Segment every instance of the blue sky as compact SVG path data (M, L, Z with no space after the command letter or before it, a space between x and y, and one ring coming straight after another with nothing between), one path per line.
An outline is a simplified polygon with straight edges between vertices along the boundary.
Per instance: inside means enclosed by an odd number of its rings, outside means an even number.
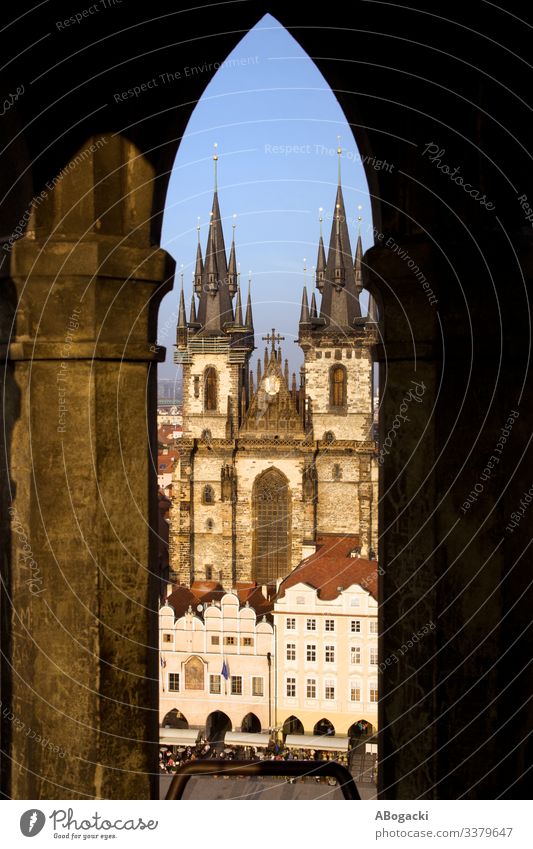
M307 54L275 19L267 15L245 36L226 60L239 60L232 64L223 64L205 90L192 115L177 154L170 181L164 217L162 245L177 261L177 274L174 290L163 300L159 315L158 343L167 347L167 361L159 370L160 377L175 377L177 368L172 365L181 270L183 270L186 301L190 302L197 237L197 223L200 216L202 251L205 247L213 189L213 145L217 142L219 196L227 250L231 241L232 222L236 223L236 245L244 296L250 270L257 349L254 358L264 350L261 337L273 327L284 335L283 351L293 369L298 367L303 357L295 344L304 276L303 267L306 258L308 290L312 288L319 234L319 206L324 208L324 237L328 244L337 178L337 136L341 135L343 187L353 251L356 243L357 216L362 215L361 233L365 249L373 244L370 205L366 179L352 133L333 92Z

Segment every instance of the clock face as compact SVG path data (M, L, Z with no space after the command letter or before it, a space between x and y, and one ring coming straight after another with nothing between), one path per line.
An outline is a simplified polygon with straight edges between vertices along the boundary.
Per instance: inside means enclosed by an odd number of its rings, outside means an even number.
M275 395L279 391L280 385L280 381L279 377L275 375L270 375L272 376L267 377L265 381L265 389L268 395Z

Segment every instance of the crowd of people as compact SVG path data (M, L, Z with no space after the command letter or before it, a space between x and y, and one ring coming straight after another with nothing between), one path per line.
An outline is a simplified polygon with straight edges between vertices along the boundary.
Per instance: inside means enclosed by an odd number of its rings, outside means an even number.
M271 742L265 747L245 746L231 746L220 743L212 744L201 738L194 746L161 746L159 754L159 767L161 773L174 773L182 764L196 760L216 759L229 760L275 760L279 761L302 760L316 761L327 760L334 760L344 765L348 766L349 753L305 748L297 749L289 749L282 744Z

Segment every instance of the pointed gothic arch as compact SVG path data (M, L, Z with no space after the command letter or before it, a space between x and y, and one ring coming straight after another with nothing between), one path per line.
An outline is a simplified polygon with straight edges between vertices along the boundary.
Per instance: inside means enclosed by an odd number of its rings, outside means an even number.
M214 366L208 366L204 371L204 411L216 411L218 404L218 377L216 369Z
M291 540L290 490L288 480L284 474L275 467L271 467L259 475L254 482L252 499L253 515L253 533L252 578L259 584L270 584L275 582L277 578L283 577L289 572L291 560L290 554Z

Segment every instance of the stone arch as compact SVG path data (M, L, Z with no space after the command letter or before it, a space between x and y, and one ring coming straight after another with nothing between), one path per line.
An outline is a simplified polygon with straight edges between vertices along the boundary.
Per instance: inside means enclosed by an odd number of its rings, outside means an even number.
M206 728L205 732L207 741L211 743L223 743L226 732L233 730L232 729L232 723L228 715L222 711L216 710L209 714L206 721Z
M89 752L109 743L109 735L116 735L115 758L125 768L119 778L115 770L102 769L102 795L116 793L120 781L120 795L125 798L142 798L150 793L149 775L155 770L151 744L141 742L155 739L155 726L145 705L156 705L157 657L145 649L147 632L155 635L150 610L155 607L145 599L153 598L157 565L150 541L152 532L146 516L156 516L154 478L142 440L129 439L122 447L126 467L136 469L132 500L133 511L125 509L123 501L118 508L127 518L129 528L121 524L121 516L111 508L110 517L114 532L123 544L120 551L113 551L113 559L98 543L84 556L76 546L72 558L72 572L64 572L66 592L62 595L49 552L65 545L64 517L73 506L63 499L57 438L48 409L37 406L41 398L55 393L57 368L51 353L61 339L47 309L42 312L42 304L25 293L20 300L25 285L32 290L33 280L19 270L30 268L36 256L39 260L30 277L54 278L55 304L69 304L76 287L67 267L62 265L65 245L75 245L84 233L83 248L72 260L77 276L92 279L95 301L100 307L117 279L125 290L118 297L117 315L132 316L137 303L150 304L132 338L128 321L117 320L113 336L100 333L98 357L94 358L94 337L87 335L97 379L90 419L96 420L95 411L117 409L118 372L125 382L130 420L134 411L144 410L146 394L153 413L155 394L153 365L159 356L155 342L155 320L158 298L170 281L173 271L153 245L158 245L167 183L177 147L193 107L212 77L210 70L189 80L188 101L192 106L174 110L175 87L160 84L149 98L133 98L122 103L111 97L104 116L91 105L106 102L109 91L121 92L131 83L135 61L143 62L142 77L146 80L175 65L174 47L167 38L168 18L166 14L142 27L125 10L124 29L128 31L128 46L119 34L115 34L123 60L111 68L97 63L106 61L107 51L93 51L94 69L89 80L84 72L85 51L70 57L68 39L58 40L55 62L61 74L68 58L70 74L62 76L86 81L82 90L84 102L92 106L73 123L68 110L42 109L42 83L34 85L6 117L9 121L21 108L19 125L34 131L9 140L11 160L0 171L22 177L26 172L35 198L46 188L46 183L60 173L80 149L104 128L129 126L126 146L134 144L143 159L141 169L131 156L120 174L128 185L113 189L121 145L108 144L95 163L89 158L80 163L77 183L91 187L86 207L101 212L88 230L82 214L69 216L68 226L62 222L64 210L57 195L55 209L40 217L32 237L21 239L3 269L7 285L1 287L8 328L17 303L21 320L12 338L3 333L2 343L10 344L7 384L7 456L18 472L11 476L9 469L1 490L14 498L1 506L4 523L9 529L8 504L32 536L35 557L49 585L56 586L54 604L69 609L71 591L86 599L89 610L101 609L105 628L127 622L128 651L120 648L118 639L113 645L113 664L103 665L96 632L88 648L94 664L86 663L83 655L73 658L70 644L69 662L75 662L85 675L74 682L63 682L62 697L74 702L77 685L90 687L92 681L100 680L106 694L116 699L117 709L112 711L107 703L101 724L92 721L104 702L97 693L87 701L85 723L72 723L67 717L60 731L55 726L57 669L43 659L42 680L50 683L42 695L40 719L43 730L56 730L54 741L67 748L74 735ZM417 445L416 432L424 430L423 456L441 457L449 476L460 470L470 447L465 437L451 449L445 441L446 427L455 421L458 397L461 401L461 417L466 422L462 437L473 435L473 455L468 457L469 468L484 468L488 445L477 445L478 414L487 391L498 384L498 404L490 404L490 415L483 423L484 432L500 433L502 410L512 409L521 386L519 370L514 367L526 350L528 311L513 308L522 303L520 269L530 266L529 248L522 237L523 218L515 196L510 201L498 179L490 172L483 151L497 150L506 126L518 126L522 120L521 107L502 87L482 75L484 44L465 43L461 40L471 35L456 32L472 61L455 68L455 79L465 79L463 91L480 92L458 112L454 97L435 97L435 87L426 83L434 71L445 73L450 92L454 68L448 53L449 31L435 32L435 54L429 57L424 81L413 76L405 59L405 41L401 32L397 38L398 13L413 39L423 40L428 18L418 10L387 10L392 38L379 38L381 10L369 3L365 9L343 8L344 30L319 26L324 23L308 5L305 10L307 26L288 28L310 56L337 56L339 61L317 60L318 66L337 97L356 135L359 151L364 158L374 211L374 224L381 234L387 234L422 266L428 279L434 280L439 297L438 322L452 318L454 326L460 330L465 320L452 285L450 269L460 268L468 283L469 340L474 340L473 386L477 389L466 396L458 377L465 353L461 331L446 340L446 369L443 365L435 313L419 306L419 282L410 280L406 262L399 256L393 257L384 244L378 244L366 254L367 286L376 295L383 290L383 337L379 340L378 353L384 371L387 347L395 354L389 359L387 381L392 387L407 386L413 374L413 362L421 363L415 379L423 380L428 389L425 401L436 405L431 425L419 416L414 425L403 432L401 450L392 452L382 470L383 492L387 493L382 510L384 532L380 542L380 561L395 564L395 570L380 576L382 596L388 619L398 623L383 636L383 656L388 656L414 632L422 620L449 598L465 574L456 575L452 567L442 582L433 580L445 572L440 566L454 563L457 553L452 534L443 541L427 511L437 502L441 473L423 463L410 465L407 480L404 460L412 455ZM384 766L380 778L389 798L416 798L426 792L446 796L469 792L483 798L528 792L525 765L531 761L522 742L522 722L513 722L507 742L509 754L505 770L486 771L486 761L498 762L500 741L493 736L492 718L486 710L487 695L505 694L509 682L509 693L499 700L504 716L522 702L526 680L520 674L523 657L530 657L520 646L498 672L496 684L491 677L465 704L463 697L464 678L470 676L474 679L479 668L491 668L500 662L499 647L512 641L514 624L501 623L512 604L516 604L512 622L529 621L530 601L522 592L528 581L527 568L519 563L518 533L506 540L505 556L496 552L491 562L494 579L508 576L508 563L516 558L516 569L487 614L491 617L486 627L494 627L499 637L478 647L473 660L465 659L460 671L454 672L453 646L441 659L450 672L448 691L435 703L432 663L420 664L416 675L389 694L384 688L381 712ZM412 140L404 138L407 112L412 139L431 138L435 126L440 126L439 145L455 152L454 158L473 185L481 185L509 219L508 229L517 245L517 269L511 267L493 224L494 218L478 207L435 167L415 151ZM240 4L238 8L227 7L213 8L203 48L206 65L222 61L236 45L242 32L255 25L260 8L253 4ZM477 624L471 615L486 598L486 585L480 586L475 576L487 553L471 533L467 574L473 578L466 606L460 613L453 606L438 622L443 644L463 628L463 642L475 645ZM6 767L2 788L8 797L47 798L56 791L55 772L45 760L47 754L33 749L34 767L31 774L18 775L13 766ZM442 775L438 760L433 757L436 741L447 734L445 722L457 727L471 722L472 739L489 740L482 752L463 759L451 775ZM411 581L414 555L409 546L416 536L416 556L430 563L426 576L429 587L423 607L417 607L418 619L401 613L395 600L397 584ZM37 79L42 72L52 70L42 65L43 52L39 48L13 60L8 70L12 76L3 78L3 91L11 91L11 79ZM492 286L510 306L510 319L503 315L505 345L500 349L487 343L486 328L494 323L487 293ZM0 676L6 683L7 698L24 707L19 718L31 727L34 708L26 682L15 680L6 659ZM119 585L123 575L143 565L148 573L123 595L99 586L94 572L99 561L109 563L110 586ZM358 62L372 62L372 85L376 96L359 98L354 93L359 66L353 60L351 26L360 33ZM31 392L27 379L26 328L40 325L37 342L40 397ZM33 461L28 473L22 472L27 454L25 443L15 432L15 425L26 405L30 418L43 424L32 433ZM138 737L119 746L125 716L120 699L131 684L131 666L138 670L135 698L129 706L130 718L128 725ZM7 723L2 735L3 747L9 751L10 764L27 762L24 735L15 735ZM32 639L36 645L47 640L49 625L40 614L37 595L28 599L28 618L32 623ZM4 538L12 545L5 565L7 594L17 599L16 547L10 534ZM101 466L100 493L125 492L118 470ZM80 398L84 391L80 377L90 359L80 346L68 366ZM75 503L83 532L97 526L103 520L95 505ZM500 507L491 514L492 502L488 495L484 539L501 534L502 518ZM66 790L73 794L88 781L86 763L78 766L73 758ZM530 481L520 468L505 496L509 504L518 503ZM520 158L508 157L510 171L518 176L519 189L533 195L530 178ZM8 635L10 658L24 658L28 650L27 636L13 630ZM381 406L381 420L385 435L397 414L397 397L391 392ZM427 693L423 711L406 717L399 738L397 720L406 705L412 705L420 692ZM485 254L476 257L464 240L463 221L472 228L477 244L489 245L487 269ZM197 63L198 43L184 39L180 52L183 66ZM459 513L461 505L453 494L438 516L441 524ZM443 258L433 242L428 226L447 233L447 257ZM196 31L199 13L194 9L179 18L184 33ZM31 11L35 29L44 33L49 25L42 6ZM114 444L105 445L105 433L98 432L98 440L89 440L99 456L114 451ZM70 445L78 461L91 469L93 460L81 446ZM491 9L485 10L489 20L507 35L512 34L512 21L490 19ZM485 104L488 97L500 121L497 128L486 117ZM276 0L268 7L283 22L287 14L286 6ZM113 210L107 214L106 197L121 197L120 216ZM96 45L99 35L109 36L96 15L91 37ZM18 222L12 209L1 233L11 233ZM53 511L49 511L42 497L48 487L55 494ZM423 644L424 657L431 658L435 643L429 635ZM67 205L75 195L71 185L64 184L62 193ZM451 201L456 221L450 219L439 200ZM375 63L375 55L387 51L387 69ZM32 488L38 489L39 503L45 506L45 515L38 514ZM509 373L502 389L496 378L503 370ZM414 167L423 171L423 180L410 179ZM149 222L147 229L134 223L144 220L147 205ZM476 148L471 143L473 120L477 129ZM527 388L519 403L529 403L531 390ZM47 534L46 546L39 541L44 522ZM102 181L109 187L101 194L95 185ZM130 617L131 605L138 605L139 616ZM127 769L131 762L142 763L144 769ZM481 523L478 504L474 531ZM393 171L382 167L384 159L392 165ZM411 311L406 322L404 311L406 303ZM102 256L111 257L113 261L100 264ZM468 516L462 524L469 535ZM76 262L82 253L87 264ZM120 244L123 236L128 242L126 249ZM462 740L455 761L460 761ZM428 204L428 191L436 202ZM155 437L151 422L149 438ZM132 518L138 504L143 508ZM55 230L62 236L54 242ZM10 622L11 611L2 621ZM388 531L397 525L399 533ZM61 652L68 650L57 642ZM87 430L94 427L88 419ZM50 704L49 713L42 705ZM432 424L438 418L439 428ZM419 495L424 483L424 496ZM410 769L412 762L420 766Z
M254 482L252 493L253 527L252 562L252 578L259 584L272 584L278 577L283 577L290 571L291 557L291 494L287 477L275 467L270 467L257 476Z
M324 717L315 724L313 731L313 734L319 736L333 736L335 733L335 728L333 724L329 719Z
M215 502L215 494L214 490L212 486L208 484L203 486L202 493L202 503L206 505L213 505Z
M299 734L304 735L304 728L303 724L299 718L294 715L292 715L286 718L282 726L282 732L284 741L286 736L290 734Z
M188 729L189 725L188 721L184 714L179 709L175 708L167 713L164 717L161 724L164 729L166 727L180 729Z
M262 729L261 723L258 717L253 712L249 712L242 720L241 725L241 729L243 732L256 733L260 733Z

